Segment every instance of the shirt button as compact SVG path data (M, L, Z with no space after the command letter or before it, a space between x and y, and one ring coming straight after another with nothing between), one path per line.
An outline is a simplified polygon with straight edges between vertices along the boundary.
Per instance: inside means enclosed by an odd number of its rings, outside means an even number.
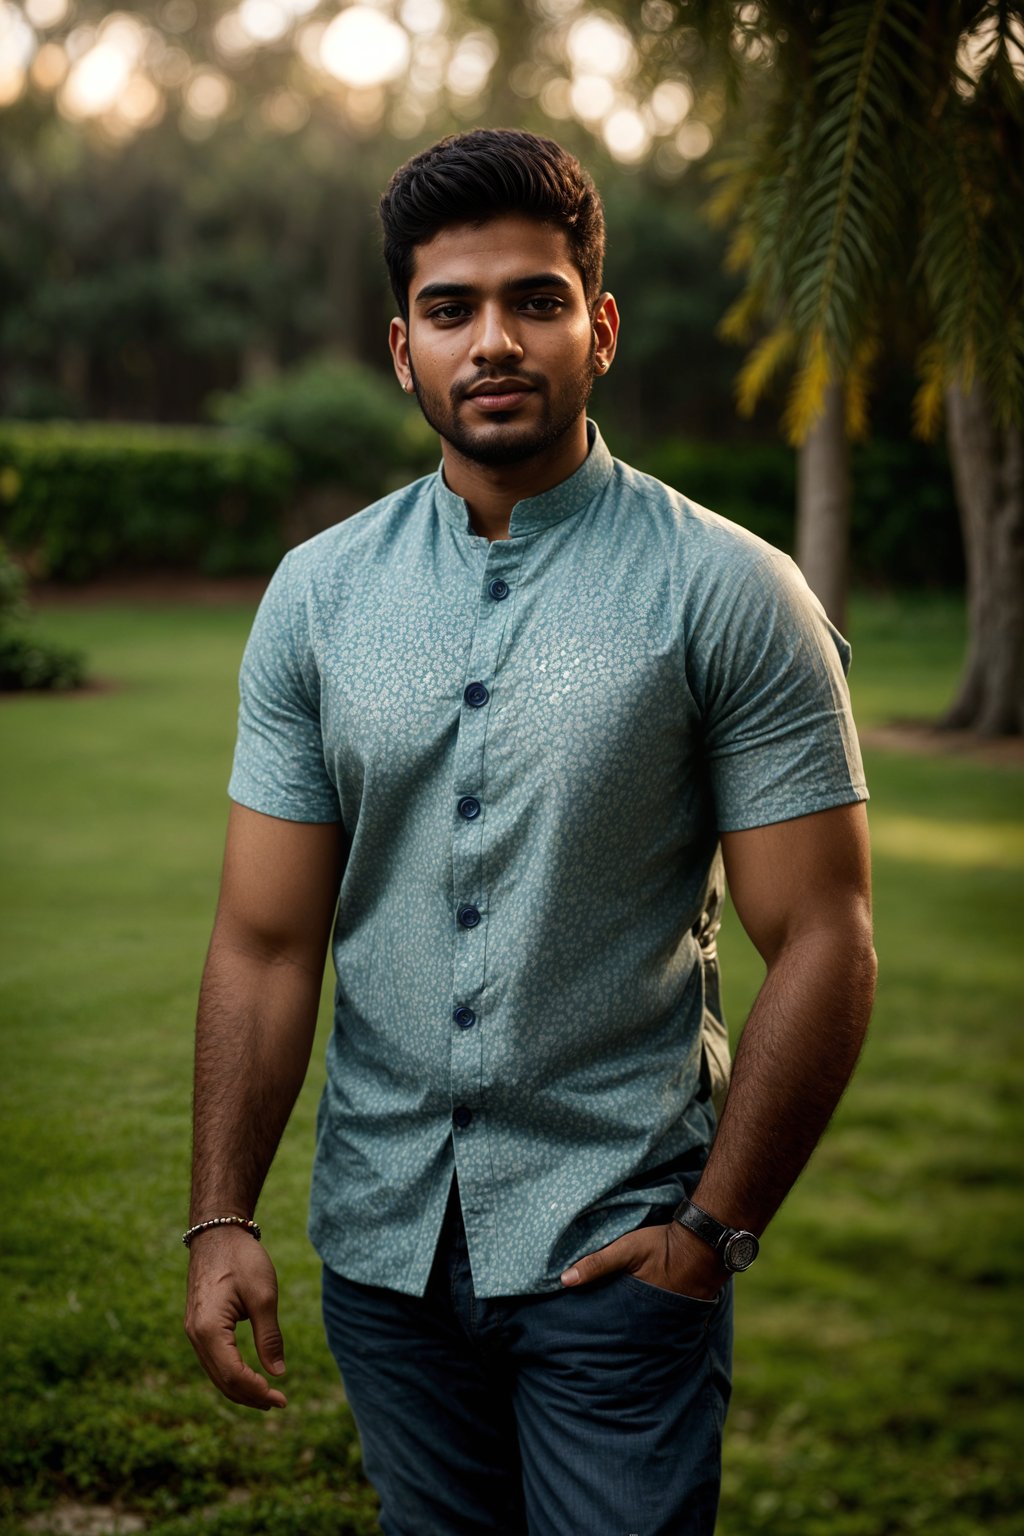
M452 1118L455 1125L459 1128L464 1129L471 1123L473 1116L472 1110L465 1106L458 1106L453 1111Z
M465 928L472 928L478 925L481 919L481 915L479 911L475 906L469 905L465 905L459 908L457 916L459 924Z
M480 814L481 805L478 799L472 796L464 796L458 802L457 807L459 815L466 820L473 820Z
M508 584L503 578L495 578L489 584L489 592L493 599L497 600L501 600L507 597L510 589Z
M454 1010L453 1015L454 1022L462 1029L467 1029L473 1026L476 1021L476 1015L472 1010L464 1006L459 1006Z
M475 681L466 686L464 693L464 701L471 707L478 708L484 705L489 699L489 693L486 687L479 681Z

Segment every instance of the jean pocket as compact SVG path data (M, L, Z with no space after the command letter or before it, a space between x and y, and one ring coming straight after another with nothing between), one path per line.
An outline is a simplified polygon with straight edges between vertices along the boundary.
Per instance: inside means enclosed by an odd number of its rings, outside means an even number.
M721 1291L714 1298L700 1298L677 1292L655 1285L627 1272L622 1272L618 1277L619 1283L631 1292L649 1302L695 1311L702 1315L709 1315L718 1307L721 1296Z

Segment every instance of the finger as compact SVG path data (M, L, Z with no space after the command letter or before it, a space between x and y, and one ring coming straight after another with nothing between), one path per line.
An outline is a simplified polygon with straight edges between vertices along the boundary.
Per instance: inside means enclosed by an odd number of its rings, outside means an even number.
M264 1378L246 1364L238 1348L232 1321L222 1321L212 1327L206 1327L198 1320L190 1330L190 1337L203 1368L220 1391L231 1400L246 1406L262 1409L286 1406L287 1400L283 1393L271 1388Z
M288 1400L283 1393L273 1387L243 1360L232 1333L229 1341L219 1341L216 1347L200 1353L201 1361L216 1386L229 1399L244 1406L265 1410L275 1407L285 1408Z
M638 1255L637 1233L628 1233L623 1237L578 1260L560 1276L562 1284L567 1287L588 1284L601 1277L628 1268Z
M276 1300L273 1298L250 1309L250 1318L255 1346L261 1363L273 1376L285 1373L284 1346L278 1322Z

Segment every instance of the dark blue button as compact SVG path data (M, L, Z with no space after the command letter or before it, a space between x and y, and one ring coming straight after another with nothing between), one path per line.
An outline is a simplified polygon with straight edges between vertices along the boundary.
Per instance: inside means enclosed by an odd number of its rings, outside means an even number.
M473 820L480 814L481 806L479 800L472 796L464 796L458 802L457 807L459 815L466 820Z
M452 1116L453 1121L456 1126L463 1129L467 1127L471 1123L473 1116L472 1110L465 1106L459 1106L454 1109Z
M472 1010L464 1006L458 1006L453 1013L453 1019L460 1029L468 1029L474 1025L476 1021L476 1015Z
M470 707L478 708L485 704L490 697L487 688L479 681L468 684L464 691L464 700Z
M479 910L474 906L470 905L466 905L459 908L457 916L459 924L465 928L472 928L479 924L481 917Z
M489 591L491 596L496 600L502 600L508 596L510 589L508 583L501 578L495 578L489 584Z

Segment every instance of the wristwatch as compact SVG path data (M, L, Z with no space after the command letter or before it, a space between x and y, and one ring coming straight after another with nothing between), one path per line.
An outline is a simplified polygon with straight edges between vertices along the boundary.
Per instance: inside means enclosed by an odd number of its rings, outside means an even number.
M689 1200L684 1200L673 1213L673 1219L692 1232L715 1250L726 1270L733 1273L747 1270L756 1259L759 1251L759 1241L752 1232L727 1227Z

